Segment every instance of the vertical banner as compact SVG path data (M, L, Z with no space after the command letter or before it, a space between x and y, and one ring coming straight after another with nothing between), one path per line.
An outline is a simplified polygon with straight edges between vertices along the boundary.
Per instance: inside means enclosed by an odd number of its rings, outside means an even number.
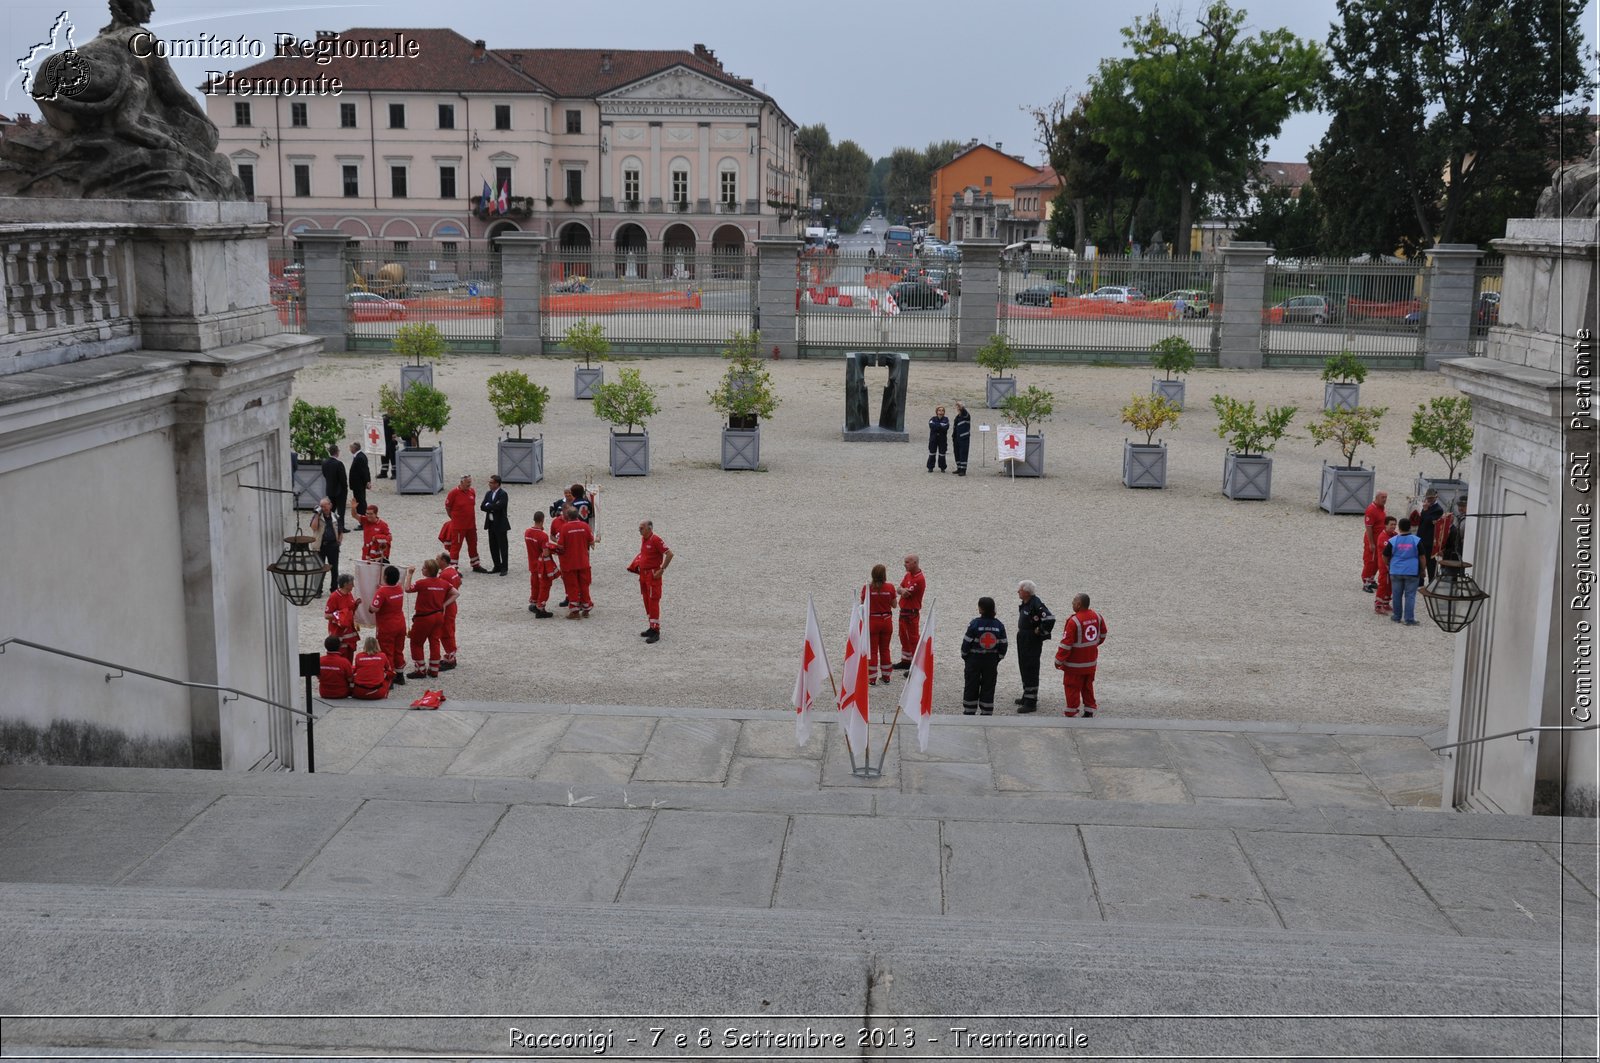
M370 628L375 626L375 615L372 609L373 594L380 585L384 566L379 562L362 560L354 565L355 594L360 601L355 613L356 624L361 628Z
M363 418L363 432L362 439L363 451L370 458L381 458L385 452L383 430L383 424L381 418L369 418Z

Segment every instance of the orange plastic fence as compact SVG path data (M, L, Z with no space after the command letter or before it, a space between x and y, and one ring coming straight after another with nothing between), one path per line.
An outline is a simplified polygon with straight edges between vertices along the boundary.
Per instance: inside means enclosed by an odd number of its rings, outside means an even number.
M541 309L545 312L572 313L606 313L676 309L701 309L700 293L673 292L633 292L562 294L549 296L541 301Z

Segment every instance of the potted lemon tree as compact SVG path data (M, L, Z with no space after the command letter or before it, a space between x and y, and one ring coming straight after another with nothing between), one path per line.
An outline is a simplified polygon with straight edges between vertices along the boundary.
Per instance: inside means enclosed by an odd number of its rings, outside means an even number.
M395 491L402 494L438 494L444 487L443 443L421 447L421 431L441 432L450 420L450 404L442 392L428 384L414 383L401 394L384 384L380 389L380 410L390 418L392 429L405 445L395 453Z
M1447 464L1446 476L1442 478L1429 477L1419 472L1415 493L1421 497L1430 487L1438 491L1440 504L1448 511L1454 510L1456 498L1467 490L1466 480L1456 478L1456 468L1471 455L1473 436L1471 398L1466 396L1443 396L1434 398L1414 411L1408 443L1412 456L1423 450L1436 454Z
M643 381L638 369L626 368L619 371L619 380L612 383L599 383L594 390L594 413L612 424L609 453L609 466L612 476L647 476L649 472L649 439L646 425L649 417L659 413L657 390Z
M503 429L515 429L515 437L502 438L497 445L497 471L501 481L509 483L536 483L542 481L544 474L544 443L542 435L529 439L523 439L523 430L526 425L542 423L545 407L550 397L548 389L532 382L521 370L508 370L490 376L487 381L488 398L497 420Z
M1151 393L1162 397L1181 411L1184 406L1186 383L1181 377L1195 367L1196 353L1192 345L1182 336L1173 335L1164 338L1152 346L1154 367L1165 372L1165 379L1152 379Z
M398 353L412 360L411 364L401 366L401 393L414 384L421 383L431 387L434 383L433 366L448 350L448 345L439 329L430 322L404 324L398 327L391 342L392 348Z
M1030 433L1031 426L1048 419L1053 412L1053 392L1031 385L1022 392L1008 396L999 407L1012 422L1022 423L1024 442L1024 459L1020 462L1013 461L1013 475L1021 477L1043 477L1045 451L1043 433Z
M771 374L759 359L760 333L738 330L733 333L723 353L730 363L716 389L707 393L711 405L724 415L727 423L722 431L721 465L724 470L753 470L758 468L760 456L760 418L771 416L781 402L774 390Z
M345 421L334 406L315 406L298 397L292 405L289 421L291 456L291 473L295 509L317 509L326 491L321 462L328 453L328 447L344 441Z
M1347 349L1326 360L1320 378L1325 382L1324 411L1355 410L1360 404L1359 388L1367 373L1367 367Z
M1147 437L1144 443L1124 440L1123 484L1131 488L1165 488L1167 476L1167 448L1164 442L1154 442L1154 435L1164 427L1177 425L1182 409L1160 394L1136 395L1121 409L1121 420L1137 431L1143 431Z
M986 378L986 406L992 409L1001 408L1005 400L1017 393L1016 377L1005 375L1007 371L1016 368L1019 363L1015 352L1004 335L994 334L976 353L975 360L979 366L988 370L991 375Z
M1308 428L1317 445L1330 441L1338 447L1346 464L1341 466L1323 465L1319 507L1331 514L1363 514L1373 498L1375 490L1375 467L1370 468L1356 463L1355 457L1360 445L1375 445L1375 432L1386 411L1384 407L1357 407L1326 412L1320 420L1309 423Z
M1225 457L1222 490L1226 497L1236 500L1266 500L1271 497L1272 460L1268 455L1286 433L1289 424L1298 410L1295 406L1268 407L1258 413L1255 401L1245 402L1225 395L1213 395L1211 402L1218 415L1217 435L1227 441L1229 449Z
M574 367L574 398L579 399L595 399L596 389L603 381L603 367L591 365L596 361L603 361L609 354L610 346L604 335L604 327L599 323L581 319L566 331L563 342L576 355L583 359L583 365Z

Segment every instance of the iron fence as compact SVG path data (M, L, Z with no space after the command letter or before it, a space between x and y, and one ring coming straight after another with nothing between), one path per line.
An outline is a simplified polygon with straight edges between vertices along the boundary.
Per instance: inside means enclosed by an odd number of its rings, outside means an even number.
M304 290L300 259L293 244L288 241L269 241L268 254L268 273L269 297L278 317L283 331L299 334L304 332Z
M1347 350L1372 367L1419 368L1423 365L1422 334L1424 315L1425 268L1421 260L1283 260L1268 261L1262 314L1261 347L1265 367L1316 367L1330 356Z
M499 253L486 247L414 241L404 246L378 247L356 243L346 248L344 259L346 274L346 339L349 349L381 349L389 347L396 329L405 324L423 322L434 324L455 351L498 352L502 328Z
M755 327L757 259L743 250L669 250L658 252L621 248L559 247L546 257L540 284L541 335L546 351L564 351L562 340L568 328L583 319L601 324L613 349L626 353L708 353L721 349L734 331L752 331Z
M1504 259L1500 257L1480 259L1475 271L1474 295L1470 353L1474 357L1486 355L1487 340L1490 329L1499 323L1500 301L1504 275Z
M1183 335L1196 350L1198 365L1216 366L1214 336L1220 317L1212 308L1212 293L1218 289L1217 265L1198 260L1151 257L1100 256L1080 262L1071 251L1028 253L1002 258L999 283L999 314L1002 330L1020 357L1030 360L1144 362L1152 345L1169 335Z
M928 262L912 257L843 254L826 252L801 255L796 267L796 344L798 357L831 357L852 350L884 348L920 356L955 360L960 310L960 268L955 261Z

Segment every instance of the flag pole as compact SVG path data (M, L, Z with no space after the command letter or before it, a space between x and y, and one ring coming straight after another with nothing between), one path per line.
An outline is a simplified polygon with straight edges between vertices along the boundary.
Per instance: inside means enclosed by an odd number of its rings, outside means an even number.
M882 749L880 753L879 766L879 771L881 773L889 745L892 741L896 726L901 713L898 705L896 705L893 718L890 727L889 732Z

